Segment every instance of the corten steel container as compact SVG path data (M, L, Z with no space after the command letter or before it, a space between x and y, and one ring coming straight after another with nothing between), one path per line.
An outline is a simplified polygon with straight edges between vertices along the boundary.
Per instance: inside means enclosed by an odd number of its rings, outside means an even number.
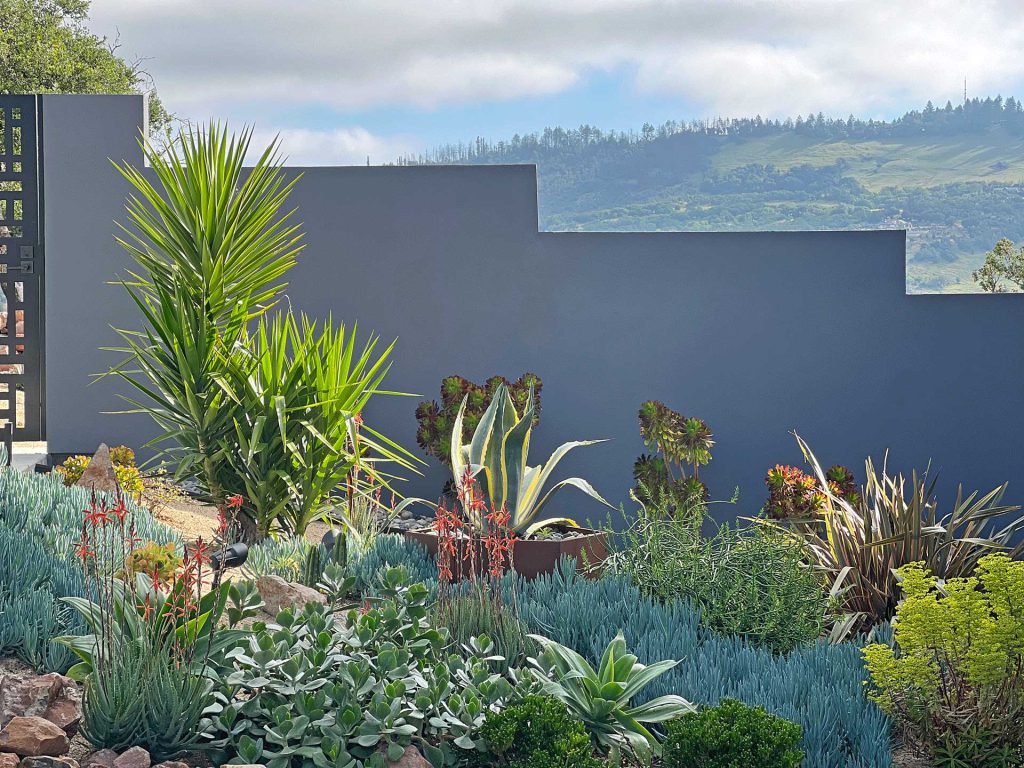
M609 553L606 533L584 528L570 529L556 526L557 530L583 534L560 540L532 539L517 539L513 546L513 569L526 579L533 579L539 575L552 573L561 558L569 557L577 560L580 572L590 576L595 576L600 573L601 565ZM425 546L432 556L437 556L439 538L432 529L404 531L406 537ZM483 572L487 570L486 553L482 551L482 546L478 545L477 572Z

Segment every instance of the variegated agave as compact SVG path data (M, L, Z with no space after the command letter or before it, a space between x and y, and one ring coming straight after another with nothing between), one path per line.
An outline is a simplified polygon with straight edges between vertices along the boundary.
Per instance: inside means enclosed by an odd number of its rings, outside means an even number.
M541 495L558 462L574 448L604 442L600 440L574 441L562 444L543 465L532 467L526 465L534 414L534 396L528 398L529 405L520 417L506 387L501 384L481 419L468 445L463 444L462 425L466 401L461 406L453 428L451 457L456 486L463 498L467 496L465 485L482 474L490 511L506 509L511 517L510 526L519 536L528 537L547 526L560 523L574 525L569 518L536 519L559 488L572 485L603 504L609 505L588 482L577 477L562 480ZM485 509L468 508L463 511L472 526L480 532L486 528Z

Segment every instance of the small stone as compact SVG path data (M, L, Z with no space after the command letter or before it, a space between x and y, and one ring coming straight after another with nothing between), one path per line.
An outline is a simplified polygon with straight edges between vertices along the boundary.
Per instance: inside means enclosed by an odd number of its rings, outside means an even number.
M18 756L12 753L0 753L0 768L17 768L20 761Z
M54 673L42 675L19 676L8 673L0 682L0 727L5 726L14 716L39 716L61 727L70 736L76 732L81 719L81 693L76 683L67 677Z
M156 764L155 768L191 768L187 763L179 761L175 761L166 761Z
M130 748L118 756L113 762L113 768L150 768L152 763L150 753L145 749L138 746Z
M326 597L314 589L301 584L291 583L276 575L260 576L256 582L257 589L264 602L264 611L275 617L284 608L293 608L301 610L307 603L315 603L326 604Z
M37 716L17 716L12 718L0 732L0 750L14 753L23 757L46 756L60 756L68 751L70 742L63 729L47 720Z
M400 514L401 519L405 520L409 520L413 518L413 512L408 509L404 509Z
M81 476L75 485L93 490L97 492L116 492L119 488L109 449L105 443L101 443Z
M79 768L79 763L72 758L67 757L41 756L25 757L20 764L21 768Z
M118 756L116 751L109 749L101 749L87 756L82 762L82 768L112 768L114 761Z
M422 756L418 750L412 746L408 746L402 756L396 761L387 761L387 765L391 768L432 768L432 764Z

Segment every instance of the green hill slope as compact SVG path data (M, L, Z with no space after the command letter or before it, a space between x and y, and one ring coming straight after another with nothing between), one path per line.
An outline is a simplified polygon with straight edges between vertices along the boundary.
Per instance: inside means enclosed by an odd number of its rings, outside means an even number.
M976 291L970 273L982 263L984 254L1001 236L1024 241L1024 114L1018 101L999 98L909 113L891 122L830 120L820 116L783 122L752 119L647 127L639 134L607 134L586 125L574 130L556 129L496 143L479 140L471 146L447 146L413 162L531 162L539 167L541 227L551 230L641 231L676 230L769 230L898 228L908 230L908 291Z

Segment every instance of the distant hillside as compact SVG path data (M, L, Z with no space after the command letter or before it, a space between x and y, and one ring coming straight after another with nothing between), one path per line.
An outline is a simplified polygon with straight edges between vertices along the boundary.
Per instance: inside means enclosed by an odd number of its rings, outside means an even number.
M541 227L551 230L598 230L602 231L907 228L908 232L908 287L911 291L975 291L970 275L1000 236L1024 241L1024 110L1020 101L996 97L910 112L894 121L828 119L821 115L782 121L756 118L645 125L639 133L605 132L587 125L573 130L558 128L497 142L480 139L470 145L448 145L402 163L536 163L539 168Z

